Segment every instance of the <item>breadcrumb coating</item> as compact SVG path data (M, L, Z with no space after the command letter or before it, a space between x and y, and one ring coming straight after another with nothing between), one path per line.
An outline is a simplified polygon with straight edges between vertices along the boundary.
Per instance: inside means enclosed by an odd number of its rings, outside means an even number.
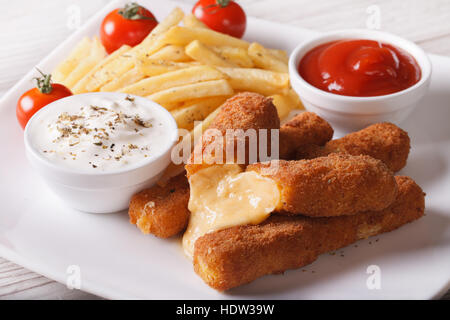
M377 123L357 132L351 133L340 139L330 141L323 147L318 146L318 144L314 144L297 148L297 159L310 159L327 155L331 153L346 153L352 155L369 155L384 162L393 172L397 172L402 169L406 165L410 149L410 138L406 132L392 123Z
M164 186L155 185L151 188L142 191L134 195L131 199L128 214L129 212L130 223L135 224L145 234L151 233L158 237L167 238L180 233L186 228L189 219L190 213L187 207L190 193L188 181L184 173L173 178Z
M280 145L279 150L280 159L289 160L294 160L296 156L296 151L300 149L303 146L311 144L314 145L321 146L332 139L334 132L329 123L314 113L310 112L304 112L299 114L282 126L281 125L279 136Z

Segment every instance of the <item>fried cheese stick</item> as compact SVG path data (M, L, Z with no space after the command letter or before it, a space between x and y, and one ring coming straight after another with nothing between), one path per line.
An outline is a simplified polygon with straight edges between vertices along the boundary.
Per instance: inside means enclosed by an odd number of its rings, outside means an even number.
M187 172L188 177L201 169L213 164L225 162L226 158L225 152L228 144L234 148L239 145L239 141L245 144L245 164L248 164L249 158L248 152L249 148L249 142L247 138L240 136L236 136L232 139L226 139L226 134L227 130L241 130L245 131L251 129L256 130L265 129L269 131L267 137L267 146L268 150L266 154L270 155L270 129L280 129L280 123L276 109L272 102L272 98L268 98L256 93L245 92L237 94L225 101L216 117L208 129L202 136L201 140L196 144L192 153L191 158L185 167ZM223 148L221 148L222 154L215 154L213 146L218 143L222 144ZM222 135L218 140L210 129L214 129ZM201 155L200 161L196 161L195 157ZM259 148L259 135L256 146ZM258 158L260 153L257 151Z
M355 215L325 218L311 218L299 216L292 217L274 215L261 224L234 227L207 234L198 239L195 244L194 261L194 270L208 285L215 289L222 291L251 282L264 275L280 273L286 270L299 268L315 261L319 255L331 251L347 246L356 241L396 229L423 216L424 210L424 192L410 177L398 176L396 180L399 187L399 192L395 201L392 205L380 212L368 212Z
M279 158L286 160L294 160L296 151L300 149L302 146L311 145L323 146L326 143L332 139L334 132L330 124L314 113L310 112L304 112L299 114L292 119L281 126L279 134Z
M286 161L282 160L274 160L270 162L252 164L247 167L246 171L254 171L262 176L276 181L281 192L281 204L278 208L291 214L299 214L316 217L346 215L350 215L369 210L378 211L386 208L394 201L397 194L397 186L394 176L384 163L369 156L353 156L345 154L330 154L329 156L317 158L310 160Z
M187 207L189 199L189 183L184 173L170 179L166 186L162 186L156 185L151 188L142 191L134 195L130 201L129 212L130 223L135 224L145 235L150 233L162 238L167 238L177 234L186 228L189 218L190 213Z
M325 156L331 153L345 153L353 155L360 155L362 154L371 156L382 161L394 172L401 170L406 164L410 149L410 139L408 133L391 123L377 123L357 132L351 133L340 139L333 140L328 142L322 147L313 144L297 149L297 159L311 159L316 157Z

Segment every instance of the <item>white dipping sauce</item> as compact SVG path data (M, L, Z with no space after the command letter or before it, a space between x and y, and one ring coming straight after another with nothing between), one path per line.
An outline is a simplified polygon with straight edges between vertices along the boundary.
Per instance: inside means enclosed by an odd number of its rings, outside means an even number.
M118 100L103 97L89 98L80 95L79 99L72 99L56 110L48 112L44 109L37 120L30 129L34 147L45 157L54 163L68 168L96 172L107 172L125 168L150 159L156 157L166 150L168 145L173 143L173 135L171 131L171 126L167 125L167 117L161 109L139 106L131 96Z

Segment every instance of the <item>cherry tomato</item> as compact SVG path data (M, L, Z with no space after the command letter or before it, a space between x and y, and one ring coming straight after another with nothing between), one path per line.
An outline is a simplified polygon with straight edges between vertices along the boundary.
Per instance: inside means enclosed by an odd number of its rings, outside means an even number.
M239 4L233 1L227 0L199 0L191 10L195 17L204 23L210 28L216 31L230 35L234 37L241 38L245 32L246 26L246 14Z
M113 10L105 17L101 25L100 32L101 41L106 50L109 54L115 51L123 45L135 46L142 42L158 23L153 14L145 8L133 2L133 3L128 4L123 8Z
M68 88L61 84L55 84L51 83L51 75L45 75L41 71L42 77L36 78L37 83L37 87L29 90L22 95L18 101L16 109L16 115L19 123L23 129L24 129L30 118L39 110L48 104L59 99L72 95L72 92Z

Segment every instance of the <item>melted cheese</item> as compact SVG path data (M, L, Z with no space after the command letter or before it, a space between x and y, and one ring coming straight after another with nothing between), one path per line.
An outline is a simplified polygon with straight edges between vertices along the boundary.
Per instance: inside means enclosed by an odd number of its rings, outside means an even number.
M182 241L184 250L188 257L193 258L194 245L195 241L204 234L229 227L250 224L257 224L265 220L276 208L280 202L280 191L275 181L261 176L254 172L242 172L242 168L235 164L212 166L201 170L189 178L190 192L189 209L191 213L189 224Z

